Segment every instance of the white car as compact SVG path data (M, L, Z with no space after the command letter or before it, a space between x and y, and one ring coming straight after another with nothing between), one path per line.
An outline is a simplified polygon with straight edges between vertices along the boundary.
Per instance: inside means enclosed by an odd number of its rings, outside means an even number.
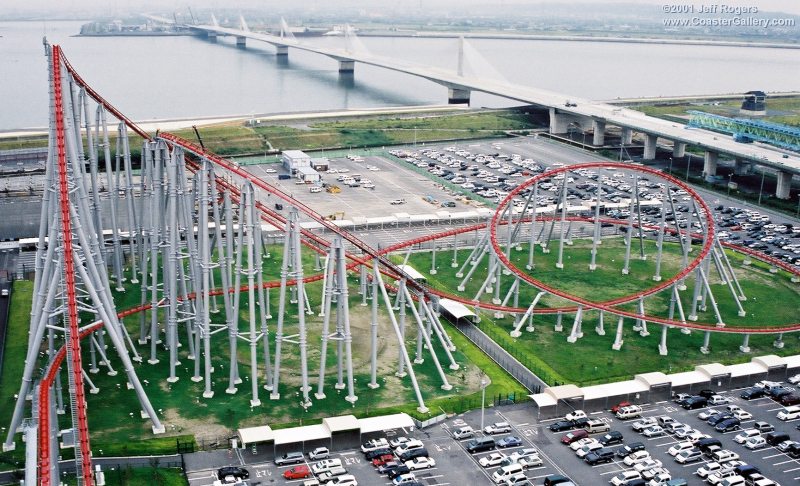
M431 468L435 467L436 463L434 459L427 457L417 457L404 463L412 471L420 469L424 469Z
M723 469L723 467L720 463L714 462L708 462L696 470L695 474L701 478L706 479L709 475L714 474L719 471Z
M598 443L597 439L589 437L585 437L587 438L580 439L570 444L570 448L574 451L576 451L589 444Z
M709 399L709 403L715 405L721 405L731 403L732 400L731 397L720 395L714 395L710 398Z
M565 416L565 420L570 421L572 421L584 418L588 418L587 414L582 410L575 410Z
M724 449L715 452L712 457L717 462L721 463L725 463L730 461L739 460L739 455L735 452L728 450Z
M718 409L706 409L698 414L698 418L701 420L705 421L712 417L714 415L716 415L724 412Z
M328 458L330 453L327 447L318 447L309 453L309 460L317 460L324 459Z
M400 436L390 441L389 444L392 449L395 449L407 443L412 440L407 437L403 436Z
M633 429L638 432L640 432L645 429L654 425L656 425L657 421L655 417L647 417L637 421L632 424Z
M266 173L276 173L277 171L275 169L271 168L265 168L264 171Z
M756 436L748 439L744 444L746 448L753 450L762 448L768 446L765 438L760 436Z
M744 444L747 440L753 437L757 437L761 436L761 432L756 429L746 429L739 433L734 437L734 441L740 444Z
M348 475L344 475L332 478L325 483L326 486L358 486L358 483L354 475L346 474Z
M753 417L751 413L741 409L740 409L733 411L733 416L741 421L753 419L751 418Z
M410 440L396 448L395 452L398 456L398 457L409 451L422 448L425 446L421 441L414 439L415 440Z
M584 446L576 451L576 455L580 458L584 458L590 453L596 450L603 448L602 444L595 442Z
M492 453L482 458L478 461L480 465L485 468L492 467L499 465L506 457L506 455L501 453Z
M614 476L609 482L614 486L622 486L636 479L640 479L642 475L638 472L633 470L628 470L620 473Z
M674 457L678 455L680 452L694 448L694 443L687 441L685 442L678 443L668 449L668 454Z
M364 453L383 448L388 448L390 443L384 438L377 439L371 440L365 443L361 447L361 451Z
M638 471L638 472L642 473L647 470L661 467L664 465L660 460L649 458L645 460L634 465L634 470Z
M491 434L491 435L504 433L511 432L512 429L510 424L506 422L497 422L484 427L483 432L486 434Z
M640 463L645 461L651 458L650 453L644 450L640 450L642 451L637 451L625 457L623 461L625 465L629 466L633 466Z
M657 467L642 471L641 474L643 479L648 480L652 479L659 475L664 474L669 474L669 471L663 467Z
M709 484L714 485L722 483L724 480L728 480L729 483L731 483L735 480L732 478L741 478L733 469L727 469L722 471L717 472L708 476L706 480ZM742 477L742 481L740 484L744 484Z
M787 381L792 384L800 384L800 374L796 374L790 377L789 377Z
M406 203L405 199L395 199L389 202L392 205L401 205Z
M662 427L656 425L648 428L642 431L642 434L647 437L654 437L659 436L664 434L664 431Z

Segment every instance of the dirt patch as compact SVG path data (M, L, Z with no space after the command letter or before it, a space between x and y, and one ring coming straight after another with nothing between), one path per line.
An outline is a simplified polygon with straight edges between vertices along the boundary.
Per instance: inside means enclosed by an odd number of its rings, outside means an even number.
M177 432L185 434L192 434L198 442L216 440L222 437L227 437L233 434L232 430L220 424L212 423L207 419L188 419L181 416L176 409L168 409L164 411L164 424L168 432Z

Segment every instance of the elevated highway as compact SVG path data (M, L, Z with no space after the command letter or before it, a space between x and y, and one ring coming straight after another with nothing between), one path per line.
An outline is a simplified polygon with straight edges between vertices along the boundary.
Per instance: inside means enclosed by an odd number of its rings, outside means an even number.
M642 133L645 142L643 160L655 159L659 139L672 145L674 158L685 157L686 146L693 146L705 150L704 176L716 176L717 162L720 155L735 159L736 171L741 171L746 164L768 167L777 173L778 182L776 196L783 199L789 198L792 177L800 174L800 158L796 153L780 151L764 145L737 143L730 136L700 129L687 129L684 125L646 115L638 111L542 89L473 76L463 75L463 49L459 50L458 68L456 72L403 60L345 49L318 47L292 38L214 25L184 25L209 37L224 36L235 36L240 47L246 45L247 39L268 43L276 47L278 55L288 55L289 47L327 56L339 61L339 71L343 73L353 72L355 63L361 63L423 78L447 87L449 103L468 103L472 90L515 100L550 110L550 133L566 133L571 125L593 132L593 145L603 146L606 127L612 125L622 128L622 144L630 144L633 132Z

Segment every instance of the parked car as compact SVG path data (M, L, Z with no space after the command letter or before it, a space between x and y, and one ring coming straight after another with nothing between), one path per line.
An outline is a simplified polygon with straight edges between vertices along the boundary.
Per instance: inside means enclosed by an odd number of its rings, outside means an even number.
M498 452L495 452L481 458L480 457L479 464L485 468L497 466L507 457L506 455Z
M618 431L610 431L598 440L602 445L607 446L619 443L622 443L623 439L623 434Z
M319 447L312 450L309 454L309 460L318 460L328 458L330 454L328 448L324 447Z
M298 465L284 471L282 476L286 479L303 479L312 476L311 469L306 465Z
M765 433L772 432L775 430L774 426L766 422L762 421L755 421L752 428L757 430L763 434Z
M715 405L721 405L729 403L731 403L731 397L720 395L712 395L708 400L710 404Z
M419 469L425 469L435 467L436 463L434 459L427 457L417 457L404 463L412 472Z
M582 429L570 432L561 437L561 442L564 444L570 445L574 442L588 437L588 432Z
M753 450L762 448L768 446L765 438L761 436L756 436L748 439L744 444L746 448Z
M740 395L741 399L750 400L760 398L766 395L766 391L761 387L755 387L744 390Z
M678 453L675 458L676 462L684 464L700 460L702 459L702 452L696 448L684 450Z
M668 449L668 454L674 457L678 455L681 452L687 450L694 449L695 447L693 443L686 441L688 442L681 442L674 445Z
M549 427L549 430L553 432L560 432L576 428L575 424L570 421L563 420L552 423Z
M626 457L634 452L641 451L645 450L645 445L641 442L635 442L623 446L617 449L615 453L617 457L622 458Z
M645 429L653 425L657 425L657 421L655 417L647 417L637 421L632 424L634 431L640 432Z
M659 436L664 434L664 432L663 428L657 425L654 425L642 431L642 435L646 436L647 437L654 437Z
M583 458L585 462L590 465L595 465L603 463L611 462L614 457L614 450L607 448L602 448L593 451L588 454Z
M304 462L305 458L303 452L290 452L275 458L274 463L279 466L285 465L296 464Z
M483 432L491 435L505 433L510 432L512 429L510 424L506 422L497 422L484 427Z
M223 479L227 477L232 476L238 479L248 479L250 475L248 470L242 467L234 466L228 466L217 469L217 475L218 479Z
M761 436L761 432L754 428L749 428L751 429L746 429L740 432L734 437L734 441L740 444L744 444L749 438Z
M522 441L519 437L513 436L507 436L497 441L497 447L505 448L510 447L516 447L522 445Z
M574 421L580 419L584 419L588 418L587 414L582 410L575 410L565 416L565 420L572 421Z
M640 450L629 455L625 457L623 461L625 465L630 466L643 462L651 457L649 453L645 450Z
M609 482L614 486L623 486L628 484L632 481L636 479L641 479L641 475L639 472L632 470L628 470L620 473L614 476Z
M378 438L380 439L375 439L368 441L361 446L361 450L364 454L372 450L380 449L389 447L388 441L384 438Z
M621 408L626 407L632 405L632 403L628 401L622 401L616 405L612 406L610 410L612 413L616 414Z

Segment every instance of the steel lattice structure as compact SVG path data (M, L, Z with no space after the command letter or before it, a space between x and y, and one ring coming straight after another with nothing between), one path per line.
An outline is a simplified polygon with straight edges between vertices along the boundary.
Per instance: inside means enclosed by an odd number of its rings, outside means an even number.
M135 367L159 364L159 345L167 350L165 382L180 381L178 349L185 345L193 365L189 379L203 384L203 398L213 398L212 357L228 354L229 366L226 393L236 393L243 381L237 357L248 357L251 406L261 405L260 389L267 390L269 400L281 400L283 356L299 355L301 407L307 408L326 397L328 352L335 353L335 390L347 390L343 399L353 404L358 398L354 387L348 273L357 275L361 305L370 305L369 388L378 388L377 346L382 307L399 353L396 375L408 379L421 412L427 411L415 372L427 349L444 391L452 388L445 370L459 369L451 353L455 348L437 314L437 302L445 297L483 310L515 314L514 336L538 314L575 315L569 341L579 340L584 312L593 310L619 317L614 348L620 348L624 318L635 321L634 329L646 336L648 323L663 325L660 350L665 353L667 328L704 330L706 348L712 332L779 334L800 330L800 324L747 329L726 326L718 310L716 323L695 322L698 305L716 307L708 278L713 264L738 302L745 298L715 232L707 207L690 187L650 169L637 168L687 190L693 197L700 233L663 223L653 228L642 224L638 195L630 199L631 218L626 222L600 217L598 196L594 218L570 214L566 203L567 183L563 181L555 208L539 211L535 200L540 179L558 176L566 167L529 180L500 204L491 222L458 228L377 250L321 216L306 205L227 160L168 132L152 138L90 88L70 65L58 46L48 47L51 105L50 144L37 253L30 335L23 380L4 449L12 448L20 425L25 433L28 453L26 481L48 485L59 477L56 449L57 413L65 411L60 369L66 361L71 418L77 441L76 462L80 484L93 484L84 384L97 393L89 375L103 367L115 375L105 343L108 339L155 434L165 431L136 374ZM527 270L535 269L535 251L545 252L558 245L560 269L564 245L570 243L572 223L593 228L592 271L603 222L627 225L626 256L622 273L626 274L632 251L634 228L657 230L659 247L666 235L677 235L683 251L683 271L664 280L660 274L660 248L652 288L603 303L582 299L550 287L514 265L509 258L512 247L526 241L530 248ZM472 298L428 287L414 280L388 258L391 253L423 243L450 240L456 250L460 234L479 234L471 254L459 269L460 291L473 275L483 281L479 293ZM268 282L263 273L267 259L263 223L284 230L279 280ZM306 318L317 301L322 319L319 366L314 394ZM661 291L671 292L668 319L644 314L644 299ZM116 292L124 291L126 282L138 285L140 306L119 312L113 302L112 281ZM130 153L129 130L143 138L140 174L135 176ZM680 303L679 293L694 278L693 301L687 317ZM554 308L536 307L544 294L560 296L570 305ZM262 198L282 199L291 209L286 217L268 208ZM520 288L527 283L540 291L530 304L520 306ZM511 211L511 198L533 186L521 213ZM330 240L302 228L301 220L315 222L334 237ZM799 275L796 269L748 249L736 248L783 269ZM110 214L101 213L101 177L106 176ZM316 254L315 273L309 276L301 258L304 251ZM117 119L115 151L110 149L108 118ZM695 258L688 260L692 236L704 239ZM138 337L134 340L123 321L138 317ZM499 293L504 274L515 280L504 296ZM307 283L321 281L321 295L309 295ZM271 316L270 293L278 294L277 316ZM477 275L478 262L489 258L488 273ZM23 422L28 398L32 400L32 420ZM88 345L89 369L82 360L81 343ZM47 359L43 373L36 374L43 348ZM638 303L637 312L625 311L620 304ZM297 323L286 320L290 307L297 311ZM407 342L413 340L416 350L412 359ZM619 166L605 162L582 167ZM459 267L455 249L451 267Z
M745 118L733 118L692 110L687 112L691 115L688 126L713 130L738 136L742 136L754 141L758 141L795 151L800 151L800 129L790 126L759 120L753 120Z

